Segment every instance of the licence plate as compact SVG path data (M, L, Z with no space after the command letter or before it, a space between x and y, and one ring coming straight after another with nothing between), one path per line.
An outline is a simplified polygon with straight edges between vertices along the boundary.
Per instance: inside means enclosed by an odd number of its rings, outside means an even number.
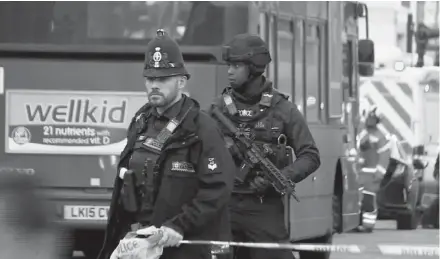
M73 220L107 220L107 215L109 210L109 206L77 206L67 205L65 206L64 207L64 219Z

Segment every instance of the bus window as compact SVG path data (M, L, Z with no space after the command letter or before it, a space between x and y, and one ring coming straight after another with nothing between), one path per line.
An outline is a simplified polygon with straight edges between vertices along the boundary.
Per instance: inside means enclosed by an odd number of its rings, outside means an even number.
M290 21L280 19L278 22L278 79L277 88L280 92L293 96L292 89L293 80L292 69L293 35L291 23Z
M343 45L343 63L342 80L345 93L349 93L347 97L354 97L355 91L354 92L353 75L353 44L351 40L347 40Z
M321 112L320 117L321 121L327 123L327 121L329 114L328 100L327 98L329 91L328 79L327 60L327 54L326 56L327 51L326 46L327 48L328 31L327 26L321 25L319 28L319 39L320 51L319 55L320 73L319 71L320 79L320 108Z
M143 45L155 35L157 29L163 28L182 45L221 45L234 34L243 33L247 30L247 24L241 21L247 17L247 9L244 4L226 5L217 4L210 2L167 2L163 1L123 2L60 2L0 2L0 43L51 44L69 44L92 45L102 44L111 45ZM226 20L237 19L237 26L231 29L225 26ZM231 9L242 9L242 15L229 15Z
M295 94L294 99L292 99L297 106L300 112L304 113L304 92L303 90L305 86L304 83L304 65L303 61L304 49L304 42L303 23L302 19L295 22L295 30L294 34L295 46L295 54L294 52L295 60Z
M320 51L319 38L319 33L318 26L311 24L307 24L306 29L306 57L307 55L306 64L306 94L307 120L310 122L319 122L319 111L320 113L319 104L320 100L319 96L320 82L319 55Z

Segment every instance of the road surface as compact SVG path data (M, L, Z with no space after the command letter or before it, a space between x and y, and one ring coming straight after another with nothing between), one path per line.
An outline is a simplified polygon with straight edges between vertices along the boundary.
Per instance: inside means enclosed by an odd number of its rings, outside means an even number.
M402 259L427 258L439 258L437 257L417 256L387 255L382 255L377 246L380 245L413 245L428 246L439 245L439 230L433 229L424 229L420 228L416 230L397 230L395 221L386 220L388 221L378 221L374 230L372 233L359 233L357 232L335 235L333 245L358 245L364 252L360 254L340 253L332 253L332 254L330 259ZM73 259L84 259L81 252L75 252Z
M364 246L366 250L366 253L360 254L332 253L331 258L329 259L395 259L432 258L436 259L439 257L403 256L399 255L399 256L394 255L390 256L382 255L376 245L403 245L426 246L439 245L439 230L433 229L424 229L420 228L416 230L397 230L395 221L388 220L386 221L378 221L372 233L346 233L335 236L334 243L335 245L340 244L356 244L360 246ZM367 253L367 251L371 251L374 253Z

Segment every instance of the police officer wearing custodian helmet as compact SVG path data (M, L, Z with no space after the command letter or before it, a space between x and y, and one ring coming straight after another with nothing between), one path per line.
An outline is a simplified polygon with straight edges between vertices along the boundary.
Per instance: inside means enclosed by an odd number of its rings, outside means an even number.
M229 64L228 75L230 84L214 102L212 106L211 113L216 106L236 127L241 132L264 150L267 146L274 152L269 152L268 156L286 177L297 184L316 170L320 164L319 152L309 129L302 115L294 104L284 95L275 90L271 82L262 75L271 60L270 54L264 41L258 36L242 34L234 37L223 49L223 59ZM288 234L284 222L284 207L281 196L264 176L264 171L257 167L253 167L245 177L235 182L230 206L233 236L236 241L265 242L279 242L288 241ZM236 258L267 259L276 259L293 258L292 252L285 250L246 249L240 248L235 253ZM246 156L246 149L233 141L229 132L219 120L220 126L226 137L226 141L237 165L236 173L241 175L240 171ZM292 148L297 159L292 164Z
M224 141L221 132L209 115L201 111L196 101L181 93L190 76L185 68L182 54L177 43L162 30L157 30L157 36L148 43L145 55L144 77L149 102L142 107L134 116L128 128L127 143L121 154L114 186L104 244L98 259L107 259L127 232L150 226L154 226L162 229L163 237L156 243L164 247L162 259L211 259L211 248L206 246L184 245L179 246L180 240L217 240L230 230L227 206L233 186L233 161ZM124 175L133 172L136 197L135 209L129 203L127 196L131 191L125 183Z

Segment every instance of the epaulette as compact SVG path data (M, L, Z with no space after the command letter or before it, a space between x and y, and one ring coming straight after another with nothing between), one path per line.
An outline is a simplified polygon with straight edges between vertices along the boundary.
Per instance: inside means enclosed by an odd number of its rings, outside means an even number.
M289 100L290 96L289 94L280 92L281 91L276 90L275 92L283 98L287 100Z

